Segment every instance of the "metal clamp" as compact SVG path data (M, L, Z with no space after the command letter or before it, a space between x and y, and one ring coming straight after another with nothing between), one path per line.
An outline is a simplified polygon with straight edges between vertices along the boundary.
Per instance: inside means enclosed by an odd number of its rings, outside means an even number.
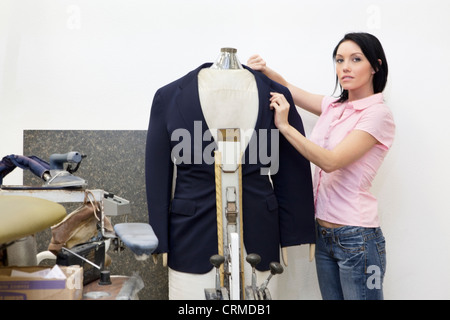
M231 224L236 225L237 221L237 217L238 213L236 199L236 191L235 187L227 187L226 190L226 198L227 202L225 210L226 210L226 215L228 223Z

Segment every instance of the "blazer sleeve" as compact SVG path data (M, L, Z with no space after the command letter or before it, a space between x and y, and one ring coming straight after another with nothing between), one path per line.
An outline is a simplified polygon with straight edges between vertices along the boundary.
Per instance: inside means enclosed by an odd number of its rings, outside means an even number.
M167 129L167 111L168 107L165 103L160 89L156 93L154 97L151 109L149 124L147 135L145 157L145 175L147 200L149 219L149 223L152 227L160 243L154 253L161 253L168 252L168 233L169 211L172 187L173 171L173 163L171 159L171 146L169 133Z
M313 193L311 167L310 162L301 155L287 140L281 133L279 136L279 168L277 173L271 177L274 185L274 191L277 197L279 210L280 240L281 247L285 247L309 243L315 243L314 199ZM290 108L288 117L289 123L301 133L305 135L303 124L300 115L296 109L293 99L289 90L280 85L276 87L276 91L284 94L291 107Z

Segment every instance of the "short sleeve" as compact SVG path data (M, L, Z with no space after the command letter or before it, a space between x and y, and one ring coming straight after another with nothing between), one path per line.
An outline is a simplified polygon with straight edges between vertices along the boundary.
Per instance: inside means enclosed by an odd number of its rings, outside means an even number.
M328 96L324 96L322 100L321 109L322 113L324 113L331 105L331 104L335 103L337 99L336 97Z
M363 110L363 113L355 128L357 130L362 130L367 132L373 136L382 145L384 149L388 150L392 145L394 139L395 133L395 125L392 113L386 105L382 104L375 104Z

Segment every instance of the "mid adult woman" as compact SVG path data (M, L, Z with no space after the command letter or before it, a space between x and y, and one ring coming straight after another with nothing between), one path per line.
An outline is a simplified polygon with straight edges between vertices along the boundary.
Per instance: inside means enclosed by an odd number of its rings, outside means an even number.
M315 258L320 289L323 299L383 299L382 283L384 278L386 263L385 241L379 222L377 200L369 191L378 170L392 144L395 132L395 126L391 112L385 104L382 92L386 85L388 73L388 65L382 45L376 37L367 33L349 33L338 43L333 52L336 66L336 80L342 90L338 98L309 93L288 82L279 74L267 66L265 61L258 55L251 56L247 63L249 67L261 71L270 78L288 87L291 92L296 105L319 116L309 140L288 124L287 116L290 106L285 97L278 93L272 93L269 107L275 110L275 123L278 129L302 155L316 165L313 184L317 225L317 238Z

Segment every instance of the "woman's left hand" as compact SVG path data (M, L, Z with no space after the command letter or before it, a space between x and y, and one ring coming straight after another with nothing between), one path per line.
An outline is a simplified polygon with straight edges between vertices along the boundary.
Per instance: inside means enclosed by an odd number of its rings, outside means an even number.
M290 105L283 94L272 92L271 93L270 104L270 108L271 110L275 110L275 125L282 133L285 128L289 127L288 118L288 116Z

